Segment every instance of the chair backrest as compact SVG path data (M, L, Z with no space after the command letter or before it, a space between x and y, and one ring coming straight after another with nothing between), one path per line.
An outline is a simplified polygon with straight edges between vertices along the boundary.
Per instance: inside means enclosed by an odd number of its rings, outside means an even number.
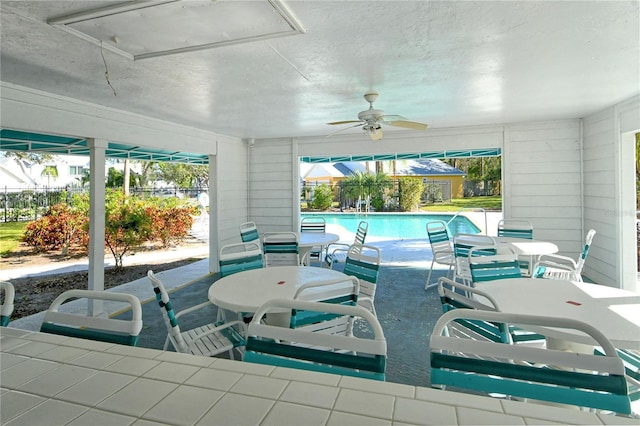
M358 226L354 240L354 244L360 244L360 245L364 244L365 240L368 230L368 222L364 221L361 221Z
M150 269L147 274L147 275L153 287L156 299L161 309L162 314L167 330L169 339L177 352L185 353L189 353L189 348L182 335L181 330L168 294L161 280L155 276L155 275Z
M221 278L242 271L261 268L264 266L262 249L260 245L257 241L250 242L230 244L222 247L219 252L219 263Z
M133 346L137 345L139 334L142 329L142 310L140 300L132 294L74 289L66 291L56 297L45 314L40 330L42 332L54 334ZM132 311L131 320L91 316L87 313L60 312L59 308L65 301L76 299L87 299L122 302L128 304Z
M629 415L631 410L623 364L609 340L598 329L579 321L561 318L522 315L469 309L457 309L443 314L437 322L430 337L431 365L431 385L445 385L468 389L478 392L503 394L512 397L528 398L565 404L608 410ZM572 329L588 335L604 350L605 356L594 355L527 346L477 340L448 334L447 329L450 323L461 319L485 321L516 325L524 329L557 328Z
M301 223L300 232L315 232L322 233L326 232L326 220L322 217L306 217L301 219Z
M259 240L259 234L255 222L245 222L240 225L240 233L242 242L248 242L252 241Z
M381 380L385 378L387 346L383 331L375 316L362 307L327 303L285 299L272 299L259 308L248 328L246 349L243 361L286 367ZM363 319L373 332L373 337L359 337L329 334L308 327L292 328L280 327L261 323L260 318L273 309L281 310L284 309L309 311L340 316L349 316Z
M437 220L426 222L426 229L432 250L433 253L445 251L452 251L452 244L451 239L446 223L443 221Z
M585 238L585 243L580 255L576 263L576 273L581 274L583 268L592 243L594 237L596 233L595 229L590 229L587 234Z
M299 253L298 237L297 233L289 232L268 232L263 234L263 249L265 265L268 267L273 266L295 266L300 264Z
M529 239L533 239L533 227L530 221L524 220L511 219L507 220L503 220L498 221L497 234L498 236L507 237Z
M469 264L469 252L473 247L480 246L487 247L496 246L496 249L487 249L475 252L475 255L496 255L497 245L494 239L490 236L475 234L466 234L460 233L453 236L453 247L456 264L455 269L455 275L464 280L471 281L472 279Z
M379 274L379 270L381 262L381 253L379 248L374 246L362 244L358 246L352 245L348 251L343 272L348 275L357 277L360 281L360 296L367 297L374 299Z
M0 282L0 290L2 293L2 303L0 306L0 326L6 326L9 324L11 315L13 312L14 308L15 290L13 285L9 282Z
M522 274L517 254L510 246L501 246L497 248L493 245L490 246L474 246L468 251L469 265L472 280L474 283L509 278L521 278ZM496 254L486 254L492 252Z
M444 313L457 309L474 309L490 311L498 311L498 304L490 295L476 288L441 277L438 281L438 292L442 307ZM450 323L448 329L450 334L460 335L479 340L488 340L494 342L511 343L508 334L508 327L504 324L486 321L463 319L459 319Z
M327 280L313 281L300 286L295 293L293 299L298 300L328 303L343 305L354 306L357 304L360 287L360 282L358 278L354 276L342 277ZM291 311L290 322L290 327L293 328L315 324L326 333L333 334L351 335L353 326L352 319L348 316L336 316L312 311L308 312L295 309Z

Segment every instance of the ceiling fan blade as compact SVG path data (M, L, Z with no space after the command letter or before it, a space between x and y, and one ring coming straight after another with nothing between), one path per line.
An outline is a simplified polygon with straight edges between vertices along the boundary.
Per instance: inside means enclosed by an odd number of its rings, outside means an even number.
M358 120L347 120L345 121L341 121L326 123L329 125L338 125L354 123L362 123L362 121Z
M342 132L355 127L359 127L364 125L365 123L358 121L357 124L350 126L346 127L326 135L326 137L330 137L334 135ZM355 121L350 121L347 123L352 123ZM330 124L334 124L332 123L327 123Z
M428 127L426 124L415 122L403 120L398 120L394 121L385 121L385 124L388 124L394 126L412 129L417 130L424 130Z
M399 115L384 115L380 118L382 118L382 122L387 123L387 122L400 121L406 121L407 119L406 117Z

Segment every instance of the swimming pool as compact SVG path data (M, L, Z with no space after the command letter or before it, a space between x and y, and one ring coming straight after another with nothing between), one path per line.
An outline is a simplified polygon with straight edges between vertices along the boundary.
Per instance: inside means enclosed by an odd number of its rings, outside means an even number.
M367 236L382 239L419 239L428 238L425 227L427 222L433 220L452 221L447 225L451 236L460 233L478 234L482 230L467 217L460 215L454 218L455 214L440 214L436 213L410 214L399 213L393 214L375 213L363 214L341 213L302 213L301 217L324 217L328 227L335 225L340 226L351 232L355 232L360 221L367 221L369 225Z

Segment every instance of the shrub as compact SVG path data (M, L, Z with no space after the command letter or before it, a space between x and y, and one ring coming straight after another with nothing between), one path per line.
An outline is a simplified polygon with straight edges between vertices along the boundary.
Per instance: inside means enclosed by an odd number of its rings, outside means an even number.
M407 177L403 177L399 178L400 200L400 207L401 211L414 211L419 207L421 196L424 190L424 183L419 179Z
M76 245L83 246L88 237L86 230L86 226L88 226L88 218L86 214L79 209L75 209L63 203L50 207L43 217L26 225L22 240L39 252L62 249L61 255L66 256L70 247Z
M149 204L146 209L147 214L152 222L153 234L153 238L159 240L164 248L173 242L178 242L187 236L194 222L194 216L198 214L198 207L185 205L175 198L155 198L150 200Z
M323 210L327 210L331 207L333 200L333 194L332 190L330 186L326 184L322 184L315 187L315 188L311 205L313 209Z

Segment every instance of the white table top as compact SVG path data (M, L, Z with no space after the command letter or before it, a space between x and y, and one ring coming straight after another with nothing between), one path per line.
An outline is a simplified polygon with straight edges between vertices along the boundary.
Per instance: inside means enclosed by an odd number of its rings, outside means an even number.
M339 241L340 237L338 234L331 233L311 232L298 232L299 240L299 247L301 248L317 246L324 246Z
M602 285L559 280L520 278L490 281L478 283L477 288L491 295L495 300L500 311L513 313L570 318L587 323L602 331L616 347L640 350L640 294ZM548 334L558 339L569 338L567 330L554 329ZM569 335L579 343L592 344L593 342L587 338L582 339L574 334Z
M513 248L517 254L522 255L537 256L547 254L553 254L558 252L558 248L556 244L549 242L537 240L511 237L493 237L498 243L507 245Z
M342 272L326 268L303 266L276 266L239 272L222 278L212 284L208 292L208 297L211 302L222 308L237 312L254 312L264 303L268 300L276 298L292 299L298 287L311 282L347 277Z
M2 365L2 391L0 397L3 424L85 424L188 424L201 425L224 424L309 424L328 425L351 424L477 424L537 424L637 424L637 420L555 407L543 409L538 405L515 401L504 401L476 395L293 369L119 345L0 327L0 346Z

